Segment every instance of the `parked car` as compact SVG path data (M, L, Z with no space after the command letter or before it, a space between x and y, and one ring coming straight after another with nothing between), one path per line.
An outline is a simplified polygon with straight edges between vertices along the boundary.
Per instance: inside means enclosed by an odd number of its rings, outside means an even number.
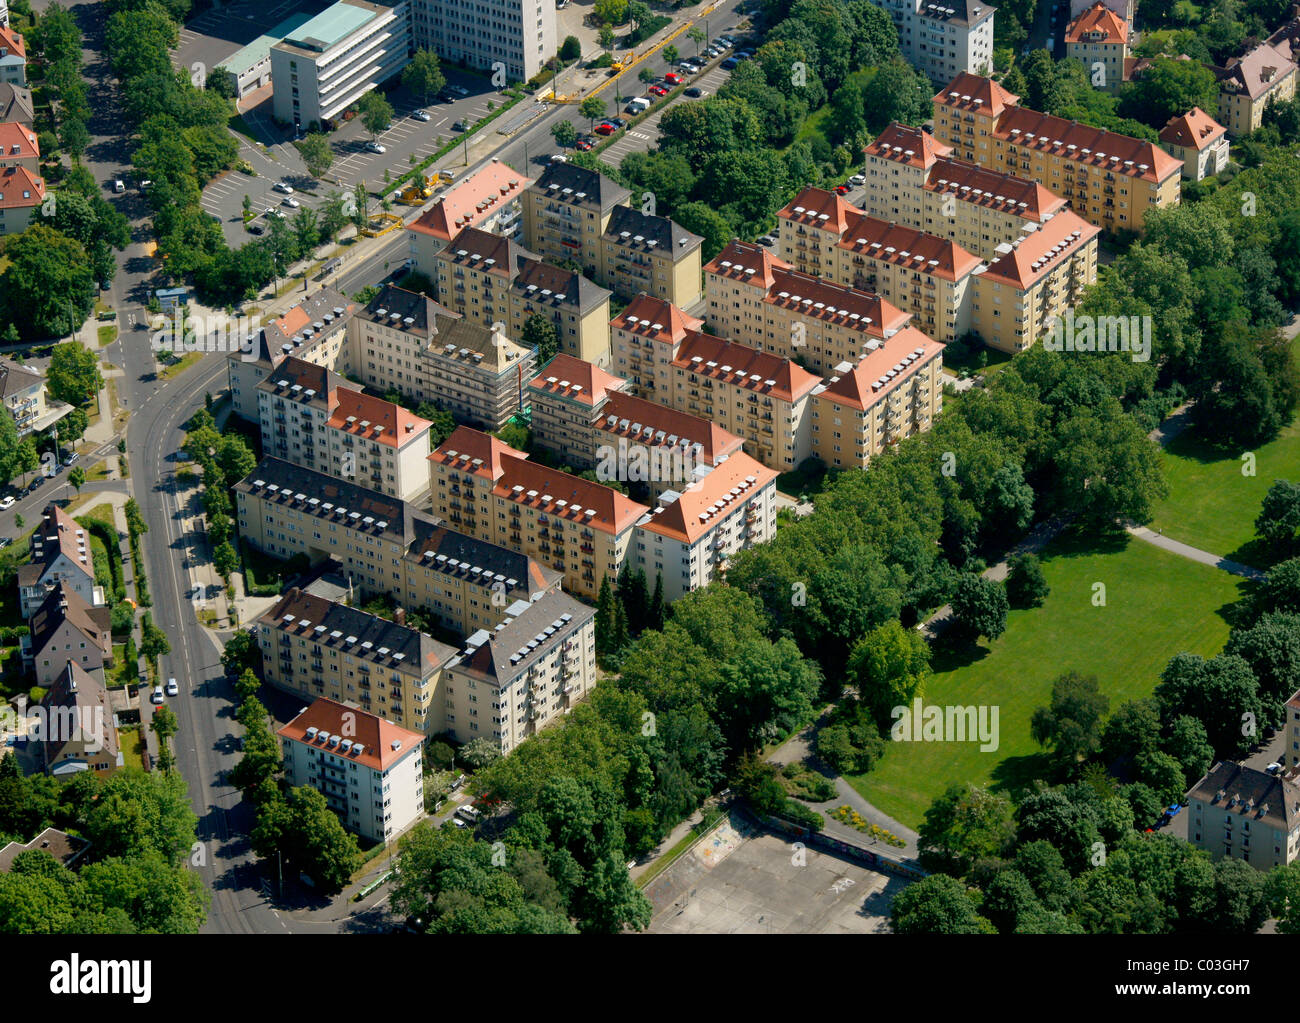
M251 234L258 235L262 235L265 229L261 224L255 221L252 221L247 224L247 229Z
M63 466L72 466L79 458L79 453L72 451L63 461Z
M280 181L273 186L274 190L287 195L292 195L294 192L294 188L290 185L282 181Z
M420 109L413 112L412 116L416 119L422 122L429 122L431 119L431 115L426 110Z
M738 66L739 61L734 57L729 57L721 62L721 68L725 70L732 70Z
M378 154L382 154L386 153L386 147L379 143L372 140L365 144L365 150L371 153Z
M452 129L457 132L465 132L468 130L468 126L466 122L462 120L458 120L452 125Z
M605 122L596 126L594 130L596 134L604 136L609 136L614 134L616 130L612 124Z
M865 184L865 175L860 173L852 176L848 182L851 186L859 187Z
M837 194L842 196L848 193L850 189L847 184L841 184L837 186L835 190Z
M154 687L151 696L151 703L155 705L162 705L164 702L164 693L163 686L160 684Z
M454 84L447 84L446 90L459 97L464 97L469 95L467 88Z
M616 130L620 130L626 127L628 122L618 117L610 117L607 123L611 124Z
M755 240L757 244L767 247L774 247L777 241L770 235L762 235Z
M692 86L684 90L683 96L694 98L702 98L706 95L704 91L698 87Z
M6 548L14 542L13 537L9 536L0 537L0 549Z
M681 83L681 76L673 72L669 72L664 74L664 82L671 86L675 86Z
M166 695L174 697L179 695L179 687L176 679L174 678L169 678L166 684Z
M115 179L112 184L113 193L120 194L125 192L125 183L120 179Z
M481 816L481 812L475 807L468 804L464 804L457 809L456 815L470 822L474 822Z
M285 207L296 209L300 208L301 204L299 200L290 196L286 196L282 201L281 205Z
M659 97L666 96L670 91L666 86L655 84L648 87L648 92L653 95Z
M464 829L469 825L464 820L457 816L453 816L451 819L451 823L457 828Z
M33 481L28 491L34 491L43 485L45 477L40 475L38 475Z
M567 155L560 153L555 153L550 158L550 163L554 164L561 163L566 163L568 159Z
M577 140L575 147L581 151L588 151L594 148L595 142L590 136L585 136Z
M693 75L698 73L702 65L689 61L683 61L679 63L679 70L685 74Z
M1266 772L1270 774L1276 774L1281 772L1283 766L1281 762L1276 762L1269 764L1266 768Z
M0 510L6 510L15 504L15 498L11 495L7 495L2 499L0 499Z

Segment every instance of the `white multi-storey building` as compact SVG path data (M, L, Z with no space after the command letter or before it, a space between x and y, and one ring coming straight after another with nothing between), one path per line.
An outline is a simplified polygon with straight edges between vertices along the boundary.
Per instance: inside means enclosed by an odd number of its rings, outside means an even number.
M435 50L443 59L487 70L500 62L510 80L525 80L534 76L558 49L554 0L411 0L413 36L419 46Z
M995 8L982 0L881 0L880 5L892 16L898 32L900 50L905 59L936 82L947 82L959 72L984 73L992 70Z

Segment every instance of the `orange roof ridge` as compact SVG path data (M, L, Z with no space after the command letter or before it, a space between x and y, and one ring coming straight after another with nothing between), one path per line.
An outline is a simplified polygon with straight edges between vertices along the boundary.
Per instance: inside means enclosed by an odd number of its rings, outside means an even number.
M621 390L625 380L609 373L594 364L561 352L553 357L536 377L529 382L528 388L555 394L562 394L588 405L594 405L611 393Z
M642 336L653 329L655 339L667 342L681 341L689 332L701 330L703 321L687 314L670 302L650 296L643 292L632 299L620 314L611 320L611 328L631 331Z

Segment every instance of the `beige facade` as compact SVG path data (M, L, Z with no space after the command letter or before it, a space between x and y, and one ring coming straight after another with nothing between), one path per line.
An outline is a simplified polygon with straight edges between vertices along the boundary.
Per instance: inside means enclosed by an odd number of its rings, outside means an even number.
M60 585L51 592L29 621L30 632L22 641L24 661L29 661L38 685L48 689L64 674L67 664L71 663L103 680L103 670L113 664L111 625L111 611L107 606L91 607L75 591Z
M1270 102L1284 102L1295 98L1299 73L1295 63L1280 49L1268 43L1261 43L1243 56L1230 60L1225 68L1215 69L1219 80L1219 96L1218 119L1232 136L1241 137L1262 126L1263 114Z
M1124 61L1129 55L1130 24L1101 2L1097 2L1074 18L1066 30L1065 41L1067 58L1079 60L1087 69L1090 81L1094 87L1113 92L1118 90L1124 79Z
M1178 205L1181 192L1181 164L1152 143L1019 107L1018 98L990 79L962 73L934 97L935 138L952 147L957 157L990 169L1012 173L1036 181L1067 200L1078 215L1104 230L1141 232L1148 209Z
M0 400L13 421L19 439L47 429L71 412L72 406L50 398L46 392L44 377L37 371L6 358L0 357Z
M1191 844L1210 853L1215 860L1227 857L1241 859L1263 872L1295 860L1300 832L1300 792L1293 773L1274 775L1235 763L1218 763L1192 788L1187 797L1187 838Z
M1196 181L1218 174L1227 168L1230 152L1227 130L1197 106L1185 114L1173 117L1160 132L1159 139L1163 148L1183 164L1182 176L1186 179Z
M527 384L527 401L532 410L530 423L535 443L558 460L560 464L582 469L589 468L584 457L589 445L593 419L598 415L610 393L624 389L625 381L606 372L599 367L564 354L558 354Z

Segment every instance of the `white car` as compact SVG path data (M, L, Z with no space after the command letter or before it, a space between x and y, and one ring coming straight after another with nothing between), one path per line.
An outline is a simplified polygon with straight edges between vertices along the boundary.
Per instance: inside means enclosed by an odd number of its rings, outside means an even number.
M179 696L179 689L177 681L175 678L169 678L166 684L166 695L170 697Z
M865 176L860 173L850 177L848 183L852 186L861 186L865 184Z
M6 510L15 504L15 498L11 495L7 495L2 499L0 499L0 510Z
M386 148L381 144L374 141L366 142L365 149L367 151L376 154L382 154L386 153Z
M162 705L164 702L164 695L163 686L160 684L155 686L151 695L151 703L155 705Z
M464 97L470 95L467 89L461 86L453 84L446 85L447 90L460 97Z
M429 122L431 119L431 115L426 111L421 109L413 112L412 116L416 119L422 122Z
M300 208L301 204L300 201L292 197L287 197L282 200L282 206L295 209Z
M277 182L273 187L275 190L287 195L291 195L295 192L293 187L284 182Z
M554 164L557 163L566 163L568 159L567 155L560 153L555 153L550 158L550 162Z

